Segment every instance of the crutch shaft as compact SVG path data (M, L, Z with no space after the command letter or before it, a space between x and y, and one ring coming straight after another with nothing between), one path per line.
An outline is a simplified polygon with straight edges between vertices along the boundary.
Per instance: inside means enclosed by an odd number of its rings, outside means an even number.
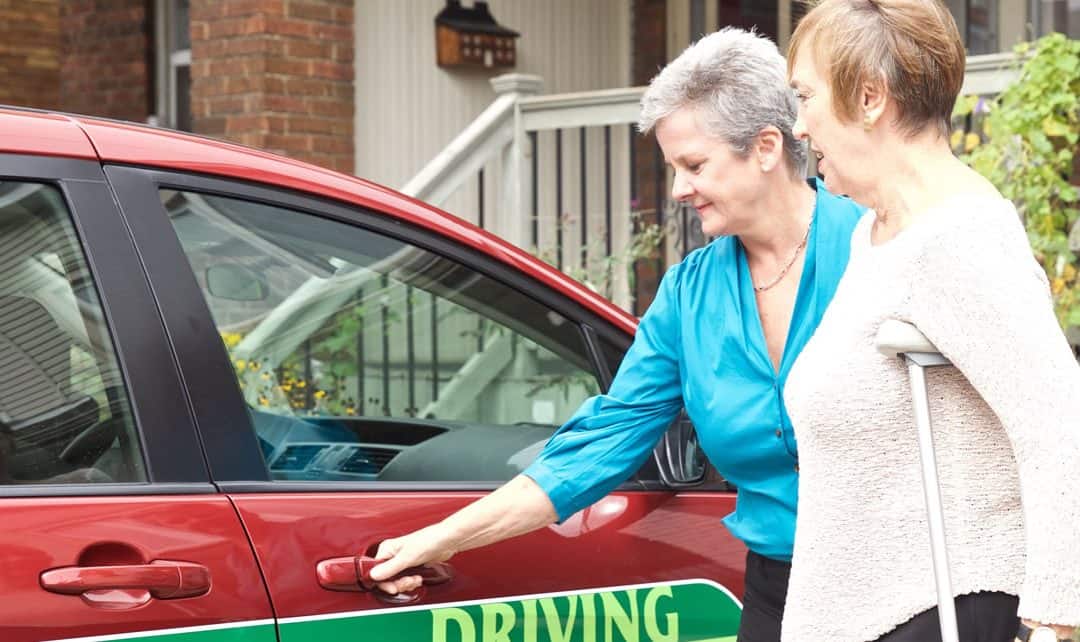
M933 564L938 601L938 611L943 642L958 642L958 629L950 574L942 504L931 425L928 397L924 367L905 354L913 400L923 479L923 485L930 535Z

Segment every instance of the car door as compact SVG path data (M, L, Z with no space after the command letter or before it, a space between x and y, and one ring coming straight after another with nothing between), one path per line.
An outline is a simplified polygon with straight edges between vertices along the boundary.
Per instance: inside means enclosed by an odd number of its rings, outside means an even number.
M99 164L90 160L0 154L0 525L0 549L5 565L0 577L0 639L11 642L69 639L178 639L165 633L189 633L185 640L231 639L267 642L276 638L270 607L257 566L234 508L211 484L182 386L156 306Z
M431 573L430 584L404 602L365 588L359 574L381 541L439 520L522 470L582 400L604 387L629 338L586 309L518 271L379 212L330 203L281 189L170 172L108 167L136 238L158 239L147 266L153 289L171 294L160 302L206 448L212 476L238 507L269 587L283 642L343 638L370 640L498 640L585 639L722 640L734 635L739 609L728 588L740 591L744 549L724 532L718 520L732 509L732 494L708 491L676 493L661 487L646 468L621 491L553 527L479 550L463 552Z

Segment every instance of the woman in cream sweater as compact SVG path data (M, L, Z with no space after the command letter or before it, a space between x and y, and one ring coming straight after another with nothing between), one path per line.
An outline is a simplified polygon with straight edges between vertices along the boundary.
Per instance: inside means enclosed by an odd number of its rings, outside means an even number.
M804 18L792 38L788 60L790 81L801 104L795 134L810 140L828 189L872 207L854 230L849 267L821 324L792 370L785 396L799 445L800 491L792 570L782 640L847 642L938 640L936 598L910 389L902 362L877 353L873 341L881 322L893 317L914 323L956 366L927 372L958 620L963 641L1065 640L1080 621L1080 487L1075 470L1080 458L1080 370L1055 319L1045 276L1033 258L1017 210L995 188L953 156L948 141L950 114L963 80L965 52L953 18L937 0L823 0Z

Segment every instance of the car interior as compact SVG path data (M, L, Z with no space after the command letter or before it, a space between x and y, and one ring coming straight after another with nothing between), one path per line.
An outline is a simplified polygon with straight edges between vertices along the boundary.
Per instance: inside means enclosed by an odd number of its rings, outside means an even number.
M94 289L60 193L53 187L37 183L0 182L0 458L0 483L68 483L140 481L142 464L133 437L133 428L115 360Z

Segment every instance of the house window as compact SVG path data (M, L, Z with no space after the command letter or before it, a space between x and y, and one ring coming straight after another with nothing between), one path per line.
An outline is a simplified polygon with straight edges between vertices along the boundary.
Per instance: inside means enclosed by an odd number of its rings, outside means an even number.
M1071 38L1080 38L1080 0L1032 0L1031 7L1032 14L1031 19L1032 23L1038 26L1038 34L1043 35L1053 32L1059 32L1067 35Z
M156 29L157 91L157 120L161 126L187 131L192 130L190 106L191 58L189 7L191 0L155 0Z

